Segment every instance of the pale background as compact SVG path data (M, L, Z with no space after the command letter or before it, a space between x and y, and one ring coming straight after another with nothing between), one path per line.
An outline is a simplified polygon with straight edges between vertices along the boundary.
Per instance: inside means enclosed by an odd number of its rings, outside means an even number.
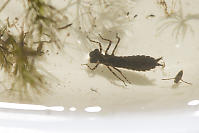
M155 58L163 57L166 66L163 71L161 66L147 72L137 72L120 69L132 83L125 87L122 82L115 78L109 70L105 66L101 65L94 71L90 71L87 67L80 65L88 62L88 56L89 52L98 47L86 40L82 40L75 30L75 27L71 27L65 34L70 33L70 37L64 38L67 43L64 48L65 53L59 52L59 54L50 51L46 56L47 60L42 63L48 71L54 75L59 80L51 84L50 93L33 100L30 104L38 104L48 106L60 106L64 107L64 112L60 113L47 112L49 118L49 113L55 116L58 114L56 119L63 122L54 125L57 129L59 127L60 132L65 130L65 125L69 124L70 130L78 128L85 129L81 124L84 119L88 124L84 123L86 131L96 128L102 128L92 124L95 122L100 124L105 123L105 125L114 124L118 127L126 128L131 131L132 127L128 124L139 126L133 128L138 132L146 132L150 130L157 133L161 129L168 129L168 132L175 132L186 133L186 130L192 133L199 131L197 127L198 118L199 96L199 73L198 68L199 64L198 60L199 54L199 41L198 37L199 33L198 22L197 18L186 22L193 28L193 33L188 30L184 37L180 34L177 39L174 32L175 24L167 28L162 32L158 34L158 28L169 21L169 19L163 20L164 15L164 11L157 5L156 1L140 0L135 3L133 11L130 11L130 15L125 18L125 26L115 27L108 33L101 31L101 33L104 37L109 38L115 42L115 33L118 31L121 41L115 55L149 55ZM182 0L183 18L190 14L199 15L198 5L199 0ZM172 88L173 80L167 81L162 81L161 78L167 78L174 77L180 70L184 71L183 79L193 84L189 85L182 83L176 88ZM21 16L14 10L22 10L12 7L17 7L12 1L5 10L8 15ZM96 107L100 108L98 113L88 114L84 109L88 107ZM28 125L26 129L38 127L38 131L44 132L45 126L43 128L38 125L34 127ZM90 37L95 40L99 38L96 33L90 33ZM2 102L16 102L11 99L1 98ZM103 127L107 129L117 132L112 125ZM5 130L9 126L13 127L12 124L6 124L2 118ZM144 123L152 126L144 129L140 125ZM0 13L1 17L5 19L5 14ZM158 123L163 126L158 127L154 126ZM44 112L38 112L37 114L47 114ZM22 127L24 120L18 119L16 121L22 121ZM152 14L156 17L146 17ZM71 113L71 107L76 108ZM102 41L104 47L106 47L106 43ZM52 130L48 132L56 132L56 130ZM5 120L10 122L12 119ZM139 15L134 18L135 14ZM30 103L25 101L22 103ZM48 122L44 121L45 125ZM168 127L163 125L168 124ZM128 125L124 126L126 122ZM60 1L58 5L62 3ZM27 121L31 123L33 121ZM97 92L92 91L93 89Z

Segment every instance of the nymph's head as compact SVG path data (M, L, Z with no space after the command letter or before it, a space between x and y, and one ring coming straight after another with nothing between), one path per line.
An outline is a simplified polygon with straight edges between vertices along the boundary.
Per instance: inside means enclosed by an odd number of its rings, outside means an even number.
M97 63L101 57L101 54L99 50L100 49L96 49L92 51L89 53L90 61L90 63Z

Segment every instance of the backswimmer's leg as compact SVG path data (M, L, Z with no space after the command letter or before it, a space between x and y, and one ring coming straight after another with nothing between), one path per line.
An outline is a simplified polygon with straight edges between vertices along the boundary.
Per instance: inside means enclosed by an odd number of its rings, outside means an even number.
M166 79L161 79L164 80L171 80L176 78L168 78Z
M187 82L181 79L181 81L187 84L192 85L192 83Z

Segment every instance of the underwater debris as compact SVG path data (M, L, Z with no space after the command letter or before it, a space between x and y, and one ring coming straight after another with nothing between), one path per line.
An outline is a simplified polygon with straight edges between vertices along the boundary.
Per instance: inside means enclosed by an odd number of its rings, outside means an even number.
M124 31L129 28L125 28L131 21L128 19L132 16L131 12L133 8L134 4L134 2L130 0L125 1L121 0L108 0L110 1L102 0L97 1L89 0L80 0L82 1L77 0L73 0L71 3L72 7L75 7L76 10L74 18L74 27L75 27L80 39L86 40L86 36L89 32L89 35L93 34L95 36L97 35L94 33L103 33L112 31L114 33L119 32L120 34L125 32Z
M164 10L165 15L168 16L173 15L171 14L175 13L176 4L178 0L172 0L168 2L167 2L164 0L157 0L157 2Z
M173 37L177 40L182 39L182 40L184 39L187 32L190 31L193 35L194 31L192 27L189 23L189 21L195 19L195 20L199 20L199 15L197 14L189 14L185 16L183 12L182 5L181 1L179 0L178 4L179 6L179 7L178 11L173 12L168 15L161 20L163 23L158 27L157 31L157 35L159 35L168 28L171 27L173 27L171 36Z

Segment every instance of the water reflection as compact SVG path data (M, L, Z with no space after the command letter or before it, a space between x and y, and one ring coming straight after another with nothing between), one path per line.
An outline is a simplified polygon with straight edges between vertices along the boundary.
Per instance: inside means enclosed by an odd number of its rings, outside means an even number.
M101 107L97 106L93 106L91 107L87 107L86 106L85 111L88 112L92 113L99 112L103 109Z
M199 100L193 100L189 102L188 101L188 105L193 106L199 105Z
M69 110L72 111L72 112L77 110L78 109L74 107L70 107Z
M26 104L9 103L5 102L0 102L0 108L5 109L14 109L29 110L39 110L37 111L41 110L45 110L60 111L64 111L64 107L60 106L53 106L49 107L41 105Z

